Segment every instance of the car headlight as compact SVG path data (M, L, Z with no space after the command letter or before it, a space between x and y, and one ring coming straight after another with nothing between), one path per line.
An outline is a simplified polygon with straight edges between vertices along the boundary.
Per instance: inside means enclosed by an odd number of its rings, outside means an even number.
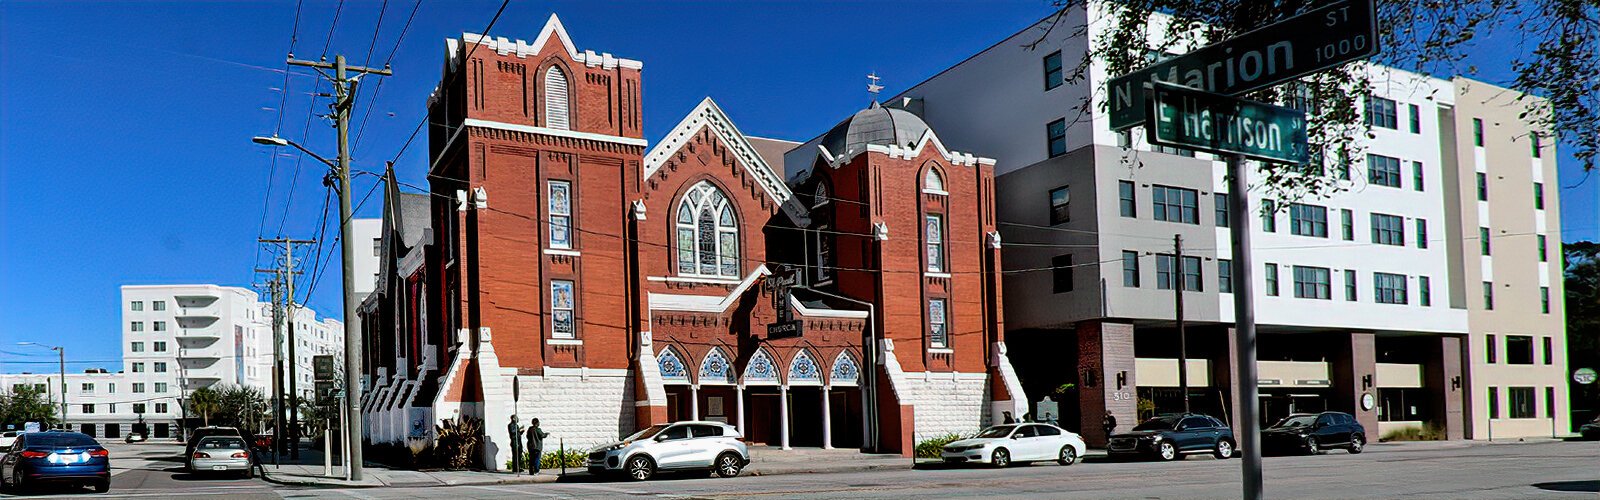
M603 453L619 450L625 447L627 444L621 443L611 445L599 448L594 452Z
M1162 440L1164 436L1157 434L1159 435L1155 435L1145 436L1142 438L1154 442L1158 442Z

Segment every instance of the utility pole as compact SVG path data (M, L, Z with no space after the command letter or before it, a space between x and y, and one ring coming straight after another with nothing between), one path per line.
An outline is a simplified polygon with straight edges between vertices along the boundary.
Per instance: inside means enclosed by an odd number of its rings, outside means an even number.
M367 74L386 76L393 75L389 68L378 69L347 65L343 55L337 55L333 64L324 61L304 61L291 58L286 62L291 65L314 68L333 83L336 101L332 106L334 112L338 141L337 174L340 204L340 234L343 277L344 321L348 324L356 314L353 267L354 248L350 243L352 209L351 204L349 139L348 134L350 113L355 96L355 87L360 77ZM362 477L362 454L361 441L363 434L360 406L362 389L360 382L362 355L362 341L359 333L346 330L344 334L345 344L345 385L344 398L347 426L346 443L350 451L346 458L348 474L352 481L360 481ZM324 70L328 69L335 71L331 77ZM352 72L358 75L353 79L347 75Z
M1187 374L1187 344L1184 311L1184 294L1186 287L1187 268L1184 262L1184 257L1181 234L1174 234L1175 265L1179 269L1177 283L1175 289L1175 310L1176 326L1179 340L1178 373L1178 381L1181 393L1184 413L1190 413L1190 401Z
M275 466L281 466L280 459L282 454L284 409L283 403L282 328L282 307L281 276L276 276L268 283L271 298L273 323L272 350L273 362L271 370L274 412L273 457ZM279 269L270 270L256 269L257 272L265 272L280 273Z
M299 435L297 431L298 415L295 375L296 359L295 355L294 304L294 275L303 273L294 269L296 264L293 258L294 245L315 243L316 240L303 240L286 238L258 239L261 244L280 245L284 251L283 258L276 269L257 269L258 272L269 272L277 274L273 281L274 327L275 394L279 397L274 438L276 443L288 443L290 459L298 459L298 447ZM284 377L287 377L287 405L284 400ZM287 343L287 365L284 364L283 347ZM281 425L287 417L288 427ZM279 444L277 455L283 450ZM282 335L287 328L287 336Z

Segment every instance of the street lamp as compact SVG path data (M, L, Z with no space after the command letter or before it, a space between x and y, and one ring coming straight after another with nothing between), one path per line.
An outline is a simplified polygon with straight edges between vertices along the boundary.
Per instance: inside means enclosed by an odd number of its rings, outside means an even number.
M18 346L30 345L50 349L57 352L60 369L61 407L61 417L60 422L61 428L65 429L67 424L67 403L66 399L67 389L67 383L65 379L64 348L60 346L52 346L31 342L17 342Z
M293 141L275 135L270 137L264 136L257 136L252 138L252 142L257 144L277 147L290 146L295 148L312 157L331 168L339 169L338 165L334 162L323 157Z

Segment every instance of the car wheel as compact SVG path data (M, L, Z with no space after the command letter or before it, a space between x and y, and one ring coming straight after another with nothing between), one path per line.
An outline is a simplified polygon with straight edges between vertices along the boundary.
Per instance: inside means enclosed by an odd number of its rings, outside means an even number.
M743 461L737 454L730 452L726 452L718 457L715 467L715 471L718 476L725 478L729 478L737 476L743 468Z
M1011 458L1008 450L1004 448L999 448L994 451L991 458L991 464L996 467L1001 468L1009 466L1011 463Z
M1232 457L1234 453L1234 446L1232 442L1226 439L1221 439L1215 444L1214 456L1218 459L1228 459Z
M99 493L105 493L109 491L110 487L109 481L102 481L94 484L93 486L94 492Z
M1320 454L1320 448L1314 437L1308 435L1305 439L1305 448L1308 455L1315 455Z
M655 474L655 464L651 458L644 456L636 456L628 460L626 470L629 477L637 481L642 481L650 479Z
M1070 445L1064 445L1058 455L1058 464L1064 466L1069 466L1075 464L1078 458L1078 454L1075 448Z
M1168 461L1175 459L1178 455L1176 447L1169 441L1165 441L1157 445L1157 455L1161 460Z
M1351 442L1348 448L1348 452L1351 454L1358 454L1362 452L1364 448L1364 437L1360 434L1353 434L1351 440Z

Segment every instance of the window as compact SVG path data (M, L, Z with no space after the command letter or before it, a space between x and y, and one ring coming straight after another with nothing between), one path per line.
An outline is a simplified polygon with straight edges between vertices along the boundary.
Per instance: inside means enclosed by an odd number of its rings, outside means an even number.
M1540 182L1534 182L1534 201L1536 210L1545 210L1544 191L1543 184Z
M1550 304L1550 290L1548 286L1540 287L1541 307L1542 314L1550 314L1551 310Z
M1427 307L1427 306L1431 306L1431 279L1427 276L1419 276L1419 293L1420 305Z
M144 342L132 342L130 346L130 352L144 352Z
M1515 419L1527 419L1536 418L1535 410L1536 406L1535 395L1535 389L1532 387L1512 387L1508 389L1508 394L1510 414L1509 417Z
M153 343L153 352L167 352L167 343L163 341L157 341Z
M1417 247L1420 249L1427 249L1428 247L1427 220L1419 218L1416 221L1416 231Z
M1215 225L1220 228L1226 228L1230 227L1229 214L1229 195L1226 193L1214 193L1214 207Z
M136 382L132 384L132 389L133 393L144 393L146 385L147 384L143 383Z
M1500 387L1489 387L1489 418L1492 419L1500 418Z
M1203 276L1201 266L1201 259L1197 257L1184 256L1183 261L1184 290L1198 292L1203 291Z
M544 96L545 126L553 129L566 130L570 129L568 82L563 70L557 66L552 66L546 72L544 79Z
M1533 337L1520 335L1508 335L1505 337L1506 349L1506 364L1529 365L1535 364L1533 341Z
M146 409L146 404L142 403L133 403L133 413L140 414L145 413Z
M1231 260L1227 259L1218 259L1218 289L1220 293L1233 293L1233 286L1232 281L1233 277Z
M95 406L92 404L81 404L81 413L86 414L91 414L95 413Z
M1494 306L1493 283L1489 281L1484 281L1482 284L1484 306L1486 310L1493 310Z
M1263 200L1262 216L1263 231L1269 233L1276 233L1276 211L1275 202L1271 200Z
M1066 124L1064 118L1050 122L1047 126L1047 146L1048 156L1052 158L1066 153Z
M1198 194L1196 190L1164 186L1152 186L1152 200L1155 220L1193 224L1198 224Z
M1044 73L1044 89L1047 91L1053 89L1062 85L1064 80L1063 76L1062 55L1060 51L1057 51L1048 55L1043 59Z
M1419 161L1412 161L1413 179L1413 189L1419 192L1424 191L1424 173L1423 164Z
M116 392L116 384L114 383L108 383L106 384L107 388L107 393L110 394L115 394Z
M1481 172L1476 174L1476 179L1477 199L1480 201L1488 201L1488 187L1486 174Z
M87 394L92 394L94 391L94 383L81 383L81 392Z
M154 372L159 373L163 373L167 372L167 362L153 362L153 368Z
M1068 254L1056 256L1052 258L1053 293L1071 292L1073 289L1073 278L1072 255Z
M1428 414L1430 397L1426 389L1420 388L1377 388L1378 409L1378 418L1379 422L1398 421L1409 421L1413 422L1430 420L1431 415Z
M1548 252L1546 235L1536 235L1539 257L1539 262L1548 262Z
M942 216L930 214L925 216L924 232L927 260L926 270L930 272L943 272L947 270L945 259Z
M737 277L739 273L739 252L737 220L730 202L718 188L703 180L687 191L679 203L676 221L677 236L678 270L679 274L731 278Z
M1371 218L1371 234L1373 243L1400 246L1405 246L1405 239L1403 227L1404 223L1402 218L1398 216L1376 213L1372 213Z
M1355 270L1346 270L1342 273L1344 274L1345 290L1345 299L1348 301L1354 301L1358 300L1358 293L1357 274Z
M1375 299L1376 303L1391 304L1408 304L1406 275L1386 273L1374 273Z
M1353 241L1354 230L1353 223L1353 211L1349 209L1341 209L1341 224L1342 236L1345 241Z
M1543 354L1544 364L1547 365L1554 365L1554 360L1553 337L1542 337Z
M1555 387L1546 387L1545 393L1546 411L1546 416L1553 419L1556 415L1556 406Z
M1477 118L1473 118L1472 122L1473 126L1474 141L1474 145L1478 147L1484 147L1484 132L1482 119Z
M1482 256L1491 256L1491 234L1489 228L1485 227L1479 227L1480 252Z
M1119 181L1119 206L1121 216L1126 217L1133 218L1137 217L1135 185L1132 181Z
M1125 287L1137 288L1140 287L1140 277L1138 256L1137 252L1131 251L1122 251L1122 263L1123 283Z
M1418 105L1408 103L1410 132L1414 134L1420 134L1421 130L1420 110Z
M1158 279L1157 288L1163 290L1170 290L1179 285L1176 280L1180 278L1181 273L1183 290L1196 292L1203 291L1202 276L1199 257L1185 256L1182 260L1182 270L1178 269L1175 255L1157 255L1157 269Z
M166 322L162 321L153 321L153 331L159 332L167 330L166 326Z
M1157 272L1157 289L1162 290L1171 290L1176 286L1175 281L1178 271L1174 262L1176 255L1163 255L1159 254L1156 256Z
M922 187L922 191L937 194L945 194L946 192L942 176L936 168L929 167L924 175Z
M372 238L372 255L376 257L381 256L382 242L382 238Z
M575 339L575 297L574 282L569 280L551 280L551 293L552 337L560 339Z
M168 384L163 382L155 382L154 385L154 393L166 393Z
M1279 296L1278 281L1278 265L1271 263L1266 263L1265 268L1266 292L1267 296Z
M833 235L829 234L830 226L824 223L819 225L816 237L816 278L818 283L825 283L831 279L832 265L832 249ZM813 211L813 217L819 217L821 213Z
M167 413L168 409L167 403L155 403L155 411L158 413ZM157 436L160 437L161 432L159 431L161 424L157 424L158 428Z
M1285 97L1284 106L1288 107L1292 109L1305 112L1308 116L1316 114L1316 99L1313 90L1310 85L1297 81L1293 81L1288 83L1284 93Z
M1368 181L1373 184L1397 188L1401 187L1401 175L1400 160L1396 158L1373 154L1368 154Z
M1290 206L1291 233L1298 236L1327 237L1327 208L1314 205L1295 203Z
M1367 105L1367 123L1372 126L1393 129L1397 128L1397 110L1396 101L1374 96L1373 96L1368 98Z
M132 372L137 373L141 373L145 372L145 363L141 362L133 362L132 365Z
M948 345L946 317L946 303L944 299L930 299L928 303L929 334L930 346L934 348L947 348Z
M1532 157L1537 158L1542 158L1542 138L1540 133L1536 131L1529 133Z
M1325 268L1302 266L1292 266L1296 298L1331 299L1330 274L1329 269Z
M572 183L562 180L550 180L548 184L549 242L550 248L559 249L572 249L571 232L571 219L572 215L570 191Z
M155 311L162 311L166 310L165 304L166 305L165 301L152 301L152 309Z
M130 329L133 332L141 332L144 330L144 326L143 322L137 321L133 321L135 322L131 322Z
M1497 356L1498 344L1496 336L1492 334L1486 335L1486 363L1492 364L1497 363Z
M1050 221L1051 225L1055 225L1068 222L1070 221L1070 212L1069 208L1070 196L1070 192L1068 186L1062 186L1050 191L1049 196L1051 208L1050 215Z
M143 311L143 301L132 301L129 308L133 311Z

